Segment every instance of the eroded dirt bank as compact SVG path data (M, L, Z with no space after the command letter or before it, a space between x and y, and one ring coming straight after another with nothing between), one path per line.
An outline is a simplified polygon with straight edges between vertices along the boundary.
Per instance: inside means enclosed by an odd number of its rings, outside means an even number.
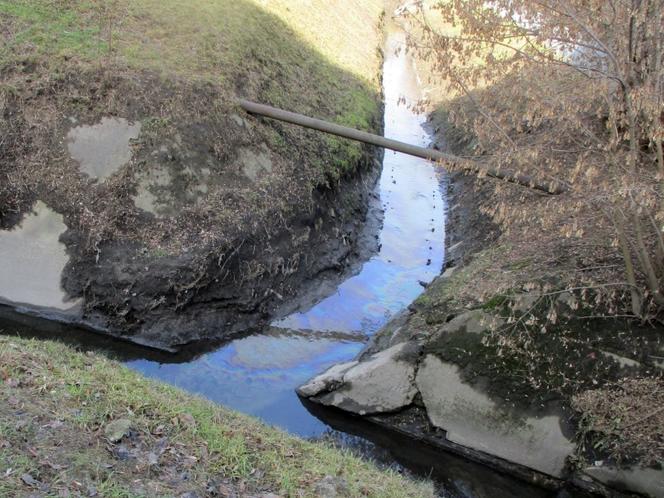
M0 234L18 245L4 258L13 278L0 291L2 301L27 312L78 323L157 348L174 349L188 343L220 337L263 324L309 280L322 272L343 270L360 252L371 250L370 239L361 235L380 165L381 151L247 116L234 104L237 95L377 132L383 130L380 84L381 2L370 2L341 12L331 5L298 5L295 9L280 1L266 9L250 1L197 5L185 14L181 6L152 10L148 2L118 3L125 18L105 38L93 30L95 6L34 6L27 0L2 9L2 35L7 43L0 61L0 109L1 143ZM22 252L19 244L34 245L25 226L41 226L53 218L42 246L64 256L49 266L48 300L40 288L18 293L14 290L30 283L20 277L46 254ZM43 27L77 33L77 39L59 38L57 45L28 35ZM171 35L164 40L156 27L165 26ZM322 15L327 24L312 23ZM62 26L44 23L55 18Z

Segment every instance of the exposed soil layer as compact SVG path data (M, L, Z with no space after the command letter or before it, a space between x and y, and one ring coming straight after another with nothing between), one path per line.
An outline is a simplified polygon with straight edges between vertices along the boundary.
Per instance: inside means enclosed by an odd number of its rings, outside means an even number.
M83 315L59 317L157 348L172 349L191 342L222 337L264 323L303 283L324 271L340 271L362 251L372 251L371 238L361 237L383 152L368 147L333 157L333 146L319 134L246 117L222 90L211 84L177 80L167 81L157 75L120 68L110 71L87 67L67 69L55 77L38 66L5 68L2 79L12 83L17 91L3 93L2 120L5 140L2 151L4 179L0 192L0 226L11 230L38 199L63 216L68 231L62 236L70 259L63 276L63 287L71 298L85 298ZM130 141L131 160L104 179L96 179L81 171L78 162L71 157L66 138L72 129L102 122L105 116L121 116L130 123L143 123L137 139ZM151 212L137 206L141 194L149 196L156 209ZM383 127L379 104L370 126L378 132ZM144 184L150 174L159 180Z
M217 248L193 249L192 254L160 257L157 261L148 255L136 257L142 248L119 244L103 247L98 264L90 259L70 264L71 271L67 275L67 287L72 294L85 296L88 316L86 320L140 343L155 347L170 348L210 339L227 339L231 334L266 325L270 320L280 316L279 309L285 302L290 307L297 292L303 292L303 285L324 273L337 273L339 279L348 266L376 247L375 238L372 246L358 244L359 234L364 228L368 203L379 168L375 165L346 184L339 197L331 192L321 195L312 218L304 217L290 221L287 230L269 237L244 235L223 253Z

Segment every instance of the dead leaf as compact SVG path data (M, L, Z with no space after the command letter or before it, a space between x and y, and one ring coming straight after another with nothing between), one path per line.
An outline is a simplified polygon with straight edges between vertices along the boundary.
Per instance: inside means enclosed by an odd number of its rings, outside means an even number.
M219 484L218 489L219 495L223 498L232 498L236 496L236 494L232 486L225 484L221 483L223 484Z
M39 462L41 466L46 466L55 471L60 471L68 468L68 466L66 465L55 464L47 460L44 460Z

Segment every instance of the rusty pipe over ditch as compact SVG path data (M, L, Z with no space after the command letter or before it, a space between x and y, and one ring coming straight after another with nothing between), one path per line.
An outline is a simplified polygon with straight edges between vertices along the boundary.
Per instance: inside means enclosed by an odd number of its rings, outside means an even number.
M505 170L496 170L479 166L474 161L439 151L434 149L416 146L370 133L343 126L337 124L269 106L241 99L238 104L248 113L263 116L357 141L381 147L444 164L455 164L468 171L516 184L554 196L563 193L567 190L563 185L536 181L532 176Z

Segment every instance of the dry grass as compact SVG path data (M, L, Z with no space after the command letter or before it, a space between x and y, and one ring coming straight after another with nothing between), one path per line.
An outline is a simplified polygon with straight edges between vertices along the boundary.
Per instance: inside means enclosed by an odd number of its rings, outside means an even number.
M449 317L466 308L480 308L503 315L506 324L471 343L457 345L472 350L472 360L449 357L450 361L461 361L469 375L488 377L494 394L524 406L553 398L575 407L588 427L580 426L580 437L586 430L595 431L596 458L632 460L647 465L661 463L664 456L661 428L661 373L652 360L663 344L661 318L655 306L645 306L637 318L632 310L624 262L606 206L616 193L631 188L636 192L650 192L655 171L651 162L644 161L640 178L620 177L605 155L596 154L596 142L608 141L605 104L591 91L587 79L564 69L515 63L495 70L491 86L482 80L466 80L467 94L445 76L473 75L472 68L484 68L485 60L464 60L462 49L451 67L440 68L435 55L421 51L422 80L430 80L430 97L436 108L431 123L440 131L439 142L459 155L470 156L485 165L514 170L545 179L560 178L572 185L568 193L550 197L491 179L480 179L463 183L475 191L462 193L455 201L475 213L451 228L469 239L462 245L476 250L487 226L497 229L499 235L471 257L458 258L466 263L452 278L433 283L419 300L418 319L432 332ZM608 351L636 362L626 369L604 353ZM646 240L647 250L655 255L655 236ZM513 306L526 293L527 307ZM557 299L568 289L570 298L565 304ZM438 23L437 28L455 34L454 28ZM636 281L645 288L645 275L639 274ZM413 44L417 45L419 32L415 28ZM646 213L641 213L644 224L650 226ZM436 16L429 12L431 24L436 24ZM643 156L651 152L644 145Z
M584 391L573 398L573 407L583 413L582 428L584 435L588 438L584 442L595 450L606 452L615 460L630 463L636 460L647 465L661 464L664 451L664 381L660 379L625 378L615 385L600 389Z

